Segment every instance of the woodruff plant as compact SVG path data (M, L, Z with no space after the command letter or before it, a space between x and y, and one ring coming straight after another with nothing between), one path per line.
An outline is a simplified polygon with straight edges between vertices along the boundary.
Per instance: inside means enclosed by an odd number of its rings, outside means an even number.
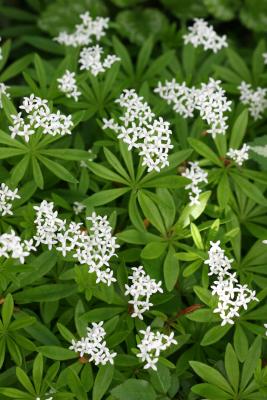
M25 0L25 7L0 5L0 19L5 20L0 50L0 228L0 399L51 400L63 399L122 400L220 400L267 400L266 338L267 314L266 266L267 260L267 163L266 159L267 89L266 51L264 39L245 31L249 44L242 42L243 28L236 18L236 32L219 19L235 18L235 9L230 4L223 18L207 1L203 6L196 0L181 8L177 2L160 1L151 6L144 2L115 0L86 2ZM248 4L240 13L242 22L253 29L253 16L247 23ZM201 12L195 15L196 5ZM209 21L209 13L216 18Z

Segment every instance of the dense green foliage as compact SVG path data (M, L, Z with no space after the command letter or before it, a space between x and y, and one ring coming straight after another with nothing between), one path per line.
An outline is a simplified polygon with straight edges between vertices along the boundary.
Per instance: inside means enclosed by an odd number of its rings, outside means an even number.
M90 230L91 224L86 218L94 212L107 217L119 246L109 264L117 281L109 286L96 280L95 273L88 273L88 265L79 265L71 255L63 256L53 245L51 249L42 244L21 263L16 259L3 256L0 260L0 399L53 400L61 399L94 400L195 400L199 399L220 400L267 400L267 335L267 245L262 242L267 239L267 107L258 120L253 119L247 106L240 101L239 85L244 81L256 88L267 88L267 66L264 62L267 9L267 0L42 0L0 1L1 38L0 82L8 86L8 96L1 94L0 125L0 181L17 190L19 195L13 202L13 215L0 215L0 236L13 230L24 240L36 235L35 206L45 200L53 202L62 220L80 222L83 230ZM168 154L169 165L158 171L148 172L136 150L130 150L112 129L103 129L103 118L120 118L120 110L115 101L125 89L133 89L147 101L156 116L170 122L172 147ZM193 118L184 118L154 92L157 84L174 78L190 87L199 86L210 78L219 79L228 99L232 101L226 134L213 137L207 133L208 126L197 112ZM256 291L257 301L251 301L232 324L222 325L218 313L214 313L218 300L210 289L215 277L209 275L207 260L211 242L219 241L229 259L240 283ZM72 31L85 11L110 18L109 29L100 42L107 52L121 58L106 71L96 76L78 66L81 47L66 47L52 39L63 30ZM17 114L23 98L32 94L48 100L49 108L72 116L71 135L44 136L40 131L26 140L21 136L11 137L9 126L13 123L12 115ZM132 318L125 289L132 268L141 265L154 280L162 282L163 292L151 296L152 307L144 315L144 319ZM113 364L95 365L69 348L71 341L85 335L87 326L104 320L107 346L117 354ZM156 370L146 369L136 354L141 338L140 331L149 326L167 335L173 331L176 342L161 354ZM226 34L229 46L215 53L184 43L183 36L194 18L205 18L221 36ZM190 205L186 186L190 181L183 176L189 161L197 161L208 174L208 182L201 186L199 204ZM59 91L58 80L66 69L75 72L80 93L78 102ZM241 166L229 159L226 154L230 148L239 149L244 142L250 145L249 159ZM72 207L76 201L84 206L78 214Z

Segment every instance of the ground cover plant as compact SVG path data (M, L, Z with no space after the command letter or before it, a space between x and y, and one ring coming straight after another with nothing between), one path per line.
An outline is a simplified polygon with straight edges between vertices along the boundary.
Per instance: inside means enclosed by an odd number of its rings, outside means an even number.
M23 1L0 1L0 227L0 399L51 400L64 399L91 400L225 400L267 400L267 136L267 60L266 35L267 2L263 0L162 0L153 2L144 0L27 0Z

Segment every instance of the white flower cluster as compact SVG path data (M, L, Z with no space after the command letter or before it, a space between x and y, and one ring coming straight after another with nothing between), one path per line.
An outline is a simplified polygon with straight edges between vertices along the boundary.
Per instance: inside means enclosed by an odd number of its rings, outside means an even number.
M242 81L238 88L240 92L240 100L243 104L248 106L249 111L254 120L257 120L261 118L267 107L267 97L266 99L267 90L266 88L258 87L256 88L258 89L253 90L251 84Z
M50 398L46 398L45 400L53 400L53 397L48 397ZM40 397L36 397L36 400L41 400L41 398Z
M135 148L139 150L139 155L143 157L143 161L142 165L146 165L149 172L153 170L158 172L163 168L169 164L168 159L169 150L173 147L171 143L171 131L169 128L170 124L161 118L155 119L155 116L147 102L143 101L143 97L138 96L134 89L129 90L125 89L121 95L116 101L123 110L123 114L119 119L122 123L121 125L112 119L108 120L104 119L103 129L112 129L118 134L118 138L123 140L128 146L129 151L130 149Z
M50 250L55 245L57 250L61 252L64 257L69 253L81 264L88 264L90 274L95 272L97 277L97 283L102 282L108 285L117 280L113 276L113 272L109 267L109 261L115 254L116 248L120 247L116 243L116 238L112 236L112 229L106 217L97 216L94 212L88 219L92 224L89 235L82 227L82 223L70 222L68 225L65 220L61 220L58 216L58 212L54 210L54 204L45 200L38 206L34 206L36 212L35 226L36 224L36 234L34 238L37 244L46 244Z
M14 138L18 136L24 137L25 141L28 142L31 135L35 133L37 129L40 129L43 134L47 134L53 136L59 135L63 136L67 134L71 134L71 129L73 124L71 115L66 116L59 111L53 113L48 106L48 101L31 94L30 97L24 97L22 104L19 108L25 112L26 116L22 118L22 111L15 115L10 115L13 121L13 125L9 127L11 133L11 137Z
M189 194L190 204L190 205L199 204L199 198L200 194L202 191L199 187L198 185L203 182L208 183L208 173L203 170L203 169L199 167L199 163L197 161L195 162L189 162L190 168L186 168L185 173L184 171L181 175L191 180L191 181L192 182L185 186L185 189L190 190Z
M221 326L228 324L234 324L234 317L239 317L239 311L242 306L246 311L248 303L254 300L259 301L256 297L256 292L249 289L247 285L243 285L239 284L235 273L229 272L233 260L229 260L227 256L225 256L224 251L220 246L220 241L214 242L210 242L209 258L204 263L209 265L210 269L209 275L217 275L217 279L211 287L212 291L212 295L217 295L219 299L217 308L213 312L219 313L222 320Z
M92 327L87 327L87 337L82 337L79 341L72 340L72 345L68 348L78 353L82 358L85 354L89 356L88 362L93 361L96 365L100 364L105 365L108 363L114 364L113 358L116 356L116 353L110 351L106 345L106 341L104 339L106 335L106 332L102 325L103 325L103 321L97 323L92 323Z
M267 53L263 53L262 56L263 54L264 64L267 64Z
M30 253L30 251L36 251L36 247L33 244L33 239L22 241L20 237L16 235L12 229L11 232L0 235L0 257L10 258L19 260L22 265L24 263L25 259Z
M161 286L161 280L157 283L155 279L151 279L145 272L142 265L137 268L132 268L133 272L129 278L132 282L130 286L126 284L125 287L126 288L125 295L129 295L134 298L128 302L133 305L133 312L130 316L140 318L142 321L143 317L142 314L150 308L153 304L149 302L150 296L158 292L163 293Z
M83 48L80 54L79 62L81 65L80 70L88 70L95 76L102 72L105 72L105 70L110 68L115 61L120 61L120 58L112 54L107 55L104 59L103 54L103 48L98 45L90 47Z
M54 40L63 45L77 47L81 46L85 46L91 43L93 36L98 42L105 34L105 30L108 28L109 18L98 17L94 20L87 11L86 13L80 15L82 22L76 25L74 33L68 33L65 31L61 32Z
M157 331L156 333L152 331L150 326L144 330L139 331L144 336L141 341L137 346L140 351L137 355L137 357L141 358L142 362L146 362L144 369L152 368L154 370L158 370L156 365L158 361L161 351L164 351L173 344L177 344L177 342L174 338L174 334L173 332L169 335L162 334Z
M81 94L78 89L77 83L76 81L75 72L71 72L68 70L66 70L62 77L57 79L58 83L58 89L65 94L68 98L72 98L76 101L78 101L78 99Z
M249 152L250 146L246 144L243 144L242 148L238 150L239 149L234 149L230 148L228 152L226 153L228 157L234 161L240 166L242 166L244 162L245 161L249 159Z
M193 25L189 27L189 32L183 36L185 44L191 43L194 47L203 46L205 50L211 50L216 53L223 48L228 46L227 42L227 38L225 35L219 36L211 25L208 25L207 21L200 18L196 18Z
M1 183L0 190L0 213L2 216L9 215L13 215L12 208L12 203L16 198L20 198L21 197L17 194L18 190L17 187L14 191L9 188L5 183Z
M9 98L10 98L10 94L6 91L9 89L9 86L5 85L4 83L0 83L0 108L4 107L3 106L2 101L1 97L2 99L2 95L4 95ZM0 49L1 51L1 47ZM0 59L1 61L1 57Z
M160 97L167 101L167 103L172 105L174 111L185 118L193 117L193 114L195 110L199 111L201 118L211 127L206 131L211 134L213 138L218 134L225 134L228 127L227 122L228 117L223 115L224 113L231 110L231 101L228 101L224 90L220 85L221 81L210 78L208 83L201 83L201 87L199 88L192 87L190 88L186 86L185 82L181 83L177 83L174 79L170 81L166 81L164 85L159 82L155 92L159 94Z

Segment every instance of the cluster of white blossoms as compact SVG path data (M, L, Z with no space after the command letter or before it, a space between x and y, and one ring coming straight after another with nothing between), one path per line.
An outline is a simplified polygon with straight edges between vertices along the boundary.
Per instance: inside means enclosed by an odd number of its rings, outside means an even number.
M25 257L29 256L31 251L36 251L36 247L33 244L33 239L23 241L12 229L11 232L0 235L0 257L11 258L17 260L19 260L22 265L25 261Z
M5 85L4 83L0 83L0 108L4 107L3 106L2 101L2 95L4 95L9 98L10 98L10 94L6 91L9 89L9 86Z
M66 70L62 77L57 79L58 83L58 89L65 94L68 98L72 98L76 101L78 101L78 99L81 94L81 93L78 89L77 83L76 81L75 72L71 72L68 70Z
M72 345L68 348L78 353L82 358L84 355L89 356L88 362L93 362L97 365L105 365L108 363L113 364L114 362L113 360L117 353L110 351L106 344L105 338L106 332L103 326L103 321L97 323L92 323L92 327L87 327L87 337L82 337L79 341L72 340Z
M48 101L32 94L28 97L24 97L22 104L19 108L26 114L22 117L22 111L15 115L10 115L13 121L13 125L9 127L11 133L11 137L22 136L27 143L31 135L35 134L37 130L45 134L53 136L59 135L63 136L71 133L71 129L73 124L71 115L66 116L59 111L59 110L55 113L51 111L48 105Z
M143 313L149 309L153 304L149 302L150 297L154 294L158 292L163 293L161 286L161 281L157 282L144 272L143 266L139 266L138 268L132 268L133 272L129 279L133 282L129 285L125 284L125 296L129 295L134 298L128 302L133 305L133 313L131 313L131 317L137 317L143 320Z
M91 217L87 217L91 224L89 234L83 228L82 223L77 223L72 221L68 223L58 217L58 212L54 210L54 206L53 202L48 202L45 200L38 206L34 206L36 213L35 226L36 224L36 234L34 237L37 245L46 244L50 250L54 246L62 253L63 257L70 253L79 263L88 265L90 273L96 273L97 283L102 282L109 285L117 280L113 276L113 272L109 267L109 261L115 255L116 249L120 246L116 244L116 239L112 234L112 229L107 219L107 216L101 217L93 213Z
M13 215L12 208L12 204L15 199L21 197L17 194L18 190L17 187L14 191L9 188L5 183L1 183L0 190L0 213L2 216L9 215Z
M82 213L86 208L86 206L80 202L76 201L73 204L73 210L75 215L78 215Z
M242 166L245 161L249 159L249 154L250 146L244 143L241 149L236 149L230 148L228 152L226 153L228 157L234 161L240 166Z
M221 81L210 78L208 83L201 83L201 87L199 88L192 87L190 88L186 86L185 82L181 83L177 83L174 79L170 81L166 81L164 85L160 82L155 90L155 92L169 104L171 104L174 111L185 118L193 117L193 114L195 110L199 111L201 118L211 127L206 131L211 134L213 138L218 134L225 134L228 127L227 122L228 117L224 115L224 113L231 110L231 101L229 101L225 95L224 89L220 86Z
M199 184L205 182L203 183L208 183L208 173L203 170L203 169L199 167L199 162L195 161L197 162L189 162L190 167L185 170L181 175L185 177L190 180L192 182L185 186L185 190L190 190L189 194L190 204L191 205L199 204L199 199L200 193L203 191L199 188Z
M48 397L50 398L46 398L45 400L53 400L53 397ZM36 400L43 400L39 397L36 397Z
M162 334L159 331L155 332L151 331L151 327L150 326L143 330L139 331L143 336L142 340L137 346L140 351L137 355L137 357L141 358L142 362L146 362L144 369L150 368L157 371L157 367L156 365L159 359L161 351L164 351L173 344L177 344L177 342L174 338L174 334L173 332L169 335Z
M249 111L254 120L257 120L261 118L267 107L267 97L266 99L267 90L266 88L258 87L254 90L250 84L243 81L242 81L238 88L240 92L240 100L243 104L248 106Z
M209 258L205 262L210 268L209 275L216 275L217 279L211 287L212 291L212 295L218 295L218 304L216 309L214 309L214 313L219 313L222 320L221 326L228 324L234 324L234 317L239 317L239 312L241 307L246 310L249 303L254 300L259 301L256 297L256 292L249 289L247 285L243 285L239 284L235 273L228 272L230 271L233 260L229 260L227 256L225 256L224 251L220 246L220 241L214 242L210 242Z
M224 47L228 47L226 35L220 36L215 32L214 28L210 25L204 20L200 18L194 18L194 24L188 28L189 32L183 36L184 42L186 44L191 43L194 47L203 46L205 50L212 50L215 54Z
M90 16L89 12L84 12L86 13L80 15L82 22L76 25L73 33L68 33L65 31L61 32L54 40L61 44L68 46L77 47L82 46L86 46L91 43L93 39L99 41L106 34L105 32L108 27L109 18L98 17L94 19Z
M267 53L263 53L262 56L263 54L264 63L267 64Z
M95 77L100 73L105 72L105 70L110 68L115 61L120 61L120 58L113 54L110 54L106 56L103 55L104 49L98 45L94 45L96 46L82 48L80 55L79 63L81 64L80 69L83 70L87 70L91 72Z
M158 172L164 167L169 165L168 158L169 149L173 148L171 142L171 136L170 123L160 118L156 119L155 116L147 102L143 101L143 97L138 96L134 89L129 90L125 89L121 95L116 101L123 110L123 114L119 119L121 124L114 121L114 119L103 119L103 129L111 129L118 134L118 138L123 140L128 146L128 149L136 148L139 152L139 156L143 157L142 165L147 166L149 172L153 170Z

